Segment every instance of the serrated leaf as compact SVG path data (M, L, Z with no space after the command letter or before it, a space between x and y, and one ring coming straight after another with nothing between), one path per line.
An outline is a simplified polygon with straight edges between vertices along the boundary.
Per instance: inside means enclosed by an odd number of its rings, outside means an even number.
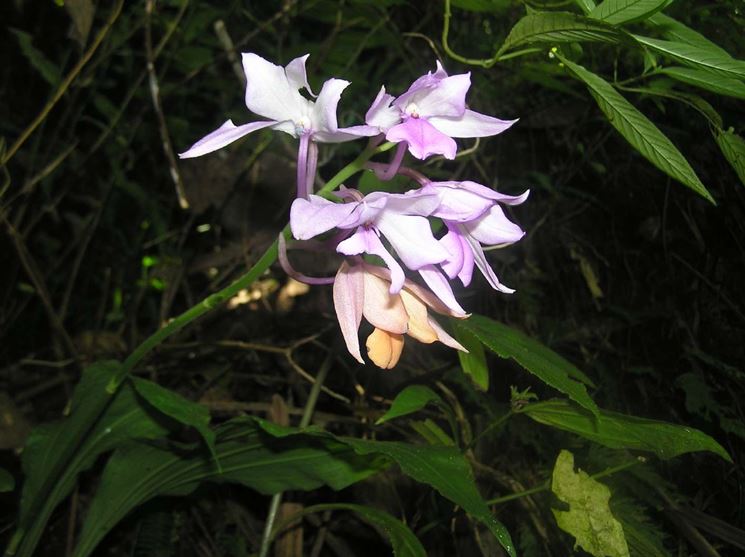
M660 69L660 72L684 83L722 95L729 96L745 100L745 84L739 80L718 75L705 70L691 68L677 67L669 67Z
M308 514L323 512L330 510L347 510L355 513L384 532L391 544L395 557L426 557L426 551L414 534L403 522L383 511L362 505L342 503L335 503L331 504L322 504L304 508L301 514L304 516Z
M209 411L206 407L188 400L180 395L153 382L140 378L132 377L132 382L138 394L156 409L177 422L194 428L202 437L211 453L216 457L214 446L215 440L215 433L209 427L211 417ZM216 466L220 462L216 460Z
M735 171L741 182L745 187L745 139L731 131L718 130L716 136L716 140L723 154Z
M222 425L217 432L216 452L222 465L222 472L218 472L210 458L205 458L205 451L182 451L136 443L130 444L117 450L106 465L97 491L92 501L73 557L87 557L110 530L133 509L154 497L163 495L183 496L192 492L203 482L238 483L267 495L287 490L312 490L324 485L339 490L365 478L378 471L384 464L380 459L359 457L350 447L330 437L299 433L289 438L277 439L265 432L255 419L239 418Z
M15 487L15 480L13 476L6 470L0 467L0 493L4 493L13 491Z
M528 337L522 333L503 324L480 315L473 315L468 319L454 324L454 328L461 327L471 332L488 348L502 358L512 358L528 371L550 386L565 394L592 413L598 413L597 406L587 393L585 385L593 386L592 382L587 376L565 359L542 344Z
M645 23L651 24L654 29L662 33L667 39L685 43L705 49L718 51L727 57L729 54L723 49L696 31L682 23L662 13L657 13L648 19Z
M661 458L668 459L690 452L707 451L712 452L731 462L729 454L717 441L700 431L692 428L618 413L604 410L600 410L599 416L593 416L571 402L563 399L525 405L520 411L537 422L566 431L574 433L592 441L613 449L631 449L652 452Z
M589 13L589 17L598 19L614 25L619 25L638 21L646 19L670 4L673 0L605 0Z
M440 396L428 387L421 385L412 385L403 389L395 398L389 410L376 421L376 425L382 424L392 419L400 417L416 412L420 410L430 403L437 403L444 404Z
M598 105L613 126L641 155L659 169L713 203L713 199L685 158L666 136L645 116L632 105L607 82L599 76L574 63L557 53L562 62L582 81L586 84Z
M165 436L169 431L158 419L139 403L130 384L124 384L114 396L106 388L122 367L119 362L98 362L87 368L74 391L70 415L61 421L34 428L27 442L22 460L25 477L21 500L18 527L9 547L17 557L30 557L53 510L72 490L79 474L92 466L100 454L107 452L130 439L153 439Z
M699 45L693 45L681 42L656 39L638 35L633 35L636 40L656 52L675 60L680 63L691 67L708 71L726 77L738 79L745 79L745 61L735 59L720 49L716 49Z
M469 351L468 352L458 351L459 359L463 372L471 378L476 386L483 391L488 390L489 382L489 372L484 347L480 340L471 332L465 328L455 326L454 331L456 340Z
M29 34L18 29L8 28L11 33L15 36L17 40L22 53L29 62L39 73L44 80L51 86L55 86L59 84L62 79L60 69L52 62L40 51L33 46L33 37Z
M537 12L528 15L519 20L511 30L500 49L503 52L525 44L541 42L548 43L595 41L614 43L622 40L622 34L616 29L610 25L568 12Z
M574 458L571 452L562 450L557 458L553 471L551 488L558 499L570 506L568 511L552 509L558 525L561 529L575 537L576 541L575 546L580 546L594 557L629 557L629 551L621 523L613 516L609 504L611 493L608 487L595 480L582 470L574 471Z

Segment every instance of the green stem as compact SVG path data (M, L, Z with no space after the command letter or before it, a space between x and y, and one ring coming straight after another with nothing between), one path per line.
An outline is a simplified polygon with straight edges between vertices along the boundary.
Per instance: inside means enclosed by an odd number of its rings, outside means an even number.
M507 413L496 420L490 424L469 443L466 449L470 449L474 447L478 441L482 438L489 432L503 424L507 420L514 415L515 412L512 410Z
M527 496L551 490L551 482L548 480L540 485L521 492L511 494L486 501L487 505L496 505ZM632 460L607 469L601 472L591 475L590 478L594 479L598 479L615 474L642 463L646 463L646 458L640 456Z
M328 353L321 366L313 384L304 408L303 414L299 426L301 429L309 427L315 407L322 387L335 356L336 350L332 349ZM283 492L278 492L272 496L265 524L259 553L259 557L267 557L273 538L273 531L279 507L281 503Z
M139 345L124 362L120 371L112 380L107 387L108 393L113 393L145 355L169 337L193 321L234 296L241 290L246 288L254 282L276 261L278 252L278 244L276 240L265 252L249 271L227 287L209 296L194 306L170 321L167 325L150 336ZM347 179L363 169L364 165L373 155L384 152L392 148L395 144L389 142L377 147L368 147L353 161L343 168L316 193L322 196L337 188ZM289 225L284 228L282 234L289 235Z

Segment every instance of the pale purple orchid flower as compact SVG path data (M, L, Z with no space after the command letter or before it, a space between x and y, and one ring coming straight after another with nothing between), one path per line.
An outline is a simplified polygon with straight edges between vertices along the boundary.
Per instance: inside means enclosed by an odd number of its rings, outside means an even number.
M449 230L439 241L451 255L440 266L450 279L459 278L464 286L468 286L472 278L474 265L480 270L490 285L495 289L505 293L511 293L515 291L501 283L486 258L482 244L491 248L505 247L520 240L526 234L519 226L508 219L499 204L516 205L523 203L528 197L529 190L518 196L505 195L480 184L470 181L427 182L421 188L422 193L437 194L440 200L438 207L430 216L441 218Z
M333 78L326 81L314 102L302 96L299 90L304 89L314 97L307 80L305 64L309 55L296 58L284 67L276 65L253 53L242 53L242 63L246 78L245 104L250 111L267 119L237 126L230 120L194 144L186 151L180 154L180 158L189 158L201 156L217 150L256 130L270 128L284 132L300 140L297 165L298 197L307 197L313 186L317 162L317 142L331 143L342 142L358 139L360 135L347 133L338 127L336 112L342 91L349 85L348 81Z
M358 332L363 317L375 328L366 341L368 357L379 367L390 370L398 363L404 344L404 333L423 343L440 342L450 347L466 352L468 351L448 334L429 314L429 310L462 319L468 317L466 313L454 311L446 306L431 292L407 279L395 294L390 287L392 279L390 270L362 262L351 265L345 261L340 267L334 280L333 295L335 310L348 351L359 363L364 363L360 350Z
M357 133L371 135L370 128L386 135L386 140L402 144L391 166L397 167L403 154L403 146L406 145L413 156L422 160L433 154L441 154L449 160L455 157L457 146L453 138L468 138L492 136L503 132L518 120L501 120L466 108L465 97L470 85L470 73L449 76L438 61L436 70L417 79L404 94L396 98L386 92L383 86L366 115L366 125L351 129Z
M366 254L378 256L384 261L391 273L390 290L392 294L398 293L404 285L405 275L403 268L383 244L379 236L383 235L406 267L419 273L427 284L446 306L457 312L465 313L457 301L447 280L436 267L451 257L445 246L433 236L427 217L436 211L440 203L440 197L435 193L428 193L420 189L401 194L374 192L364 196L359 191L341 187L337 194L347 202L335 203L313 194L307 200L298 198L291 204L290 225L293 236L299 240L307 240L336 228L343 232L336 248L337 252L348 256Z

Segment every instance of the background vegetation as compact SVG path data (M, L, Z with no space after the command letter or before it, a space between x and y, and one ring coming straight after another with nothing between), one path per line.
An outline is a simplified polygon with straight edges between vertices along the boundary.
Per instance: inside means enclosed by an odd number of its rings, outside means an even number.
M86 551L112 555L256 555L272 492L285 491L279 520L303 509L316 511L275 546L278 555L379 555L388 551L387 531L399 555L417 555L391 516L402 518L430 555L503 555L508 550L488 533L499 529L479 518L481 497L464 495L474 484L443 486L412 465L418 448L463 456L463 468L443 468L458 477L473 474L482 498L511 535L519 555L616 554L576 542L556 514L573 505L547 483L573 453L574 464L610 487L612 515L621 523L631 555L737 555L745 551L743 473L745 362L745 83L745 25L742 2L610 2L639 12L627 19L594 10L590 1L453 0L449 3L347 0L232 2L31 2L18 0L0 5L0 105L1 167L0 382L0 537L20 555L87 555ZM86 396L119 374L116 364L96 364L70 413L70 399L85 366L103 360L121 360L162 324L234 280L254 264L286 222L294 188L294 144L277 134L259 132L226 151L184 162L173 156L229 117L242 123L248 120L235 52L255 52L279 64L309 52L309 77L314 89L330 75L352 81L339 104L342 124L359 123L381 83L398 93L440 59L450 73L473 72L469 105L482 112L521 121L502 136L462 145L458 160L428 162L425 171L432 177L475 180L511 194L531 188L530 200L511 214L529 233L519 244L490 256L514 295L495 294L483 281L459 296L467 309L509 326L474 320L457 332L487 354L463 362L450 350L408 343L402 363L392 373L357 364L342 351L328 287L303 288L274 266L240 294L173 337L142 361L117 394L94 408ZM546 383L545 369L556 369L583 383L600 409L690 427L641 436L625 421L616 433L595 423L567 401L538 406L560 394ZM133 487L169 459L202 468L211 453L228 471L233 452L257 466L245 475L203 484L211 469L175 486L170 472L155 476L149 491ZM272 429L271 423L297 427L315 375L328 372L313 420L327 432ZM357 155L360 144L342 144L322 149L319 172L327 180ZM317 450L325 466L285 472L273 457ZM397 395L417 411L376 426ZM62 474L51 457L69 453L72 462ZM673 151L638 117L639 113L674 146ZM244 414L268 418L268 423L233 419ZM691 47L671 52L656 39ZM101 415L126 427L107 431ZM450 23L446 50L441 39L445 22ZM64 425L37 427L67 415ZM329 466L345 462L333 479ZM526 353L548 361L525 361Z

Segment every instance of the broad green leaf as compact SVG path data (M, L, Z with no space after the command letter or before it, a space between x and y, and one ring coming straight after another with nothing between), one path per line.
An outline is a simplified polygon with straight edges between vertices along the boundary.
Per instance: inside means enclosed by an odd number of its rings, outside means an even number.
M33 430L24 449L22 461L25 478L21 499L18 527L6 551L21 557L30 557L53 510L72 490L79 474L92 466L98 456L131 439L154 439L166 435L168 430L159 420L139 403L131 385L125 383L114 396L107 391L107 386L121 366L119 362L99 362L86 369L73 394L70 416L58 422L41 426Z
M584 82L613 127L643 156L656 167L713 203L713 199L685 158L666 136L645 116L632 105L607 82L599 76L574 63L557 53L558 57L580 80Z
M596 7L594 0L575 0L575 2L580 8L584 14L588 14Z
M621 40L623 36L619 31L612 26L605 23L567 12L537 12L528 15L519 20L511 30L500 49L503 52L527 44L540 42L553 44L564 42L595 41L615 43Z
M601 20L614 25L619 25L644 20L669 5L673 0L605 0L589 13L589 17Z
M701 48L705 50L713 50L718 51L725 56L730 55L723 49L696 31L682 23L662 13L657 13L648 19L646 23L652 24L653 28L663 34L667 39L684 43Z
M176 393L148 380L133 377L132 381L137 393L156 409L164 414L180 423L194 428L203 438L210 452L215 456L214 446L215 434L209 427L211 417L209 411L206 407L188 400ZM215 464L219 466L219 460Z
M14 478L7 470L0 468L0 493L3 493L13 491L15 488L15 482Z
M592 441L613 449L629 449L653 452L660 458L669 459L688 452L709 451L719 455L727 461L731 461L729 454L717 441L700 431L693 428L602 410L599 416L594 416L567 400L552 400L524 406L520 411L539 423L577 434Z
M568 511L552 509L558 525L561 529L575 537L575 550L578 545L595 557L629 557L629 551L621 523L613 516L609 504L611 493L608 487L593 479L582 470L574 471L574 458L571 452L562 449L557 459L553 471L551 489L558 499L570 506Z
M716 136L716 140L723 154L735 171L741 182L745 187L745 139L736 134L731 130L726 131L722 130L718 130Z
M735 59L719 49L715 49L701 45L692 45L681 42L656 39L638 35L633 35L638 42L648 47L655 52L669 57L680 63L691 67L708 71L725 77L737 79L745 79L745 61Z
M8 28L11 33L16 36L20 49L24 56L50 86L55 86L59 84L62 78L59 68L52 62L40 51L33 46L33 37L29 34L18 29Z
M501 323L479 315L472 315L469 319L457 322L454 327L461 327L474 335L488 348L502 358L512 358L528 371L547 384L565 394L592 413L598 413L597 406L587 393L585 385L593 386L592 381L583 373L562 357L545 346L520 332Z
M684 83L716 93L722 95L729 96L745 100L745 83L736 79L726 77L712 73L706 70L680 67L670 67L659 70L664 74Z
M451 6L473 12L503 12L510 8L512 4L511 0L451 0Z
M444 404L440 396L428 387L421 385L411 385L402 390L395 398L389 410L376 421L376 425L382 424L392 419L410 414L419 411L431 402Z
M332 510L346 510L356 513L365 521L377 527L384 532L391 544L395 557L426 557L426 551L417 538L403 522L383 511L362 505L342 503L335 503L331 504L322 504L304 508L301 514L305 515Z
M475 484L470 467L464 456L456 448L435 445L423 446L398 442L365 440L361 439L341 438L360 454L375 455L384 455L397 463L403 473L417 481L431 486L443 496L462 508L470 515L487 526L511 557L516 557L514 545L506 528L491 513Z
M454 330L456 340L468 350L468 352L458 351L458 355L463 372L470 377L478 388L484 391L488 391L489 381L489 372L484 347L481 341L471 332L465 328L456 326Z
M435 445L455 446L456 444L452 437L451 437L436 423L429 418L421 421L412 421L410 426L430 444Z
M204 481L242 484L266 495L288 490L311 490L325 485L338 490L357 482L380 470L388 462L373 454L373 458L362 457L346 444L335 440L329 435L299 433L279 439L269 434L260 427L258 421L247 418L233 420L218 428L215 450L222 465L222 472L218 472L211 459L202 451L180 451L137 443L132 443L117 450L107 464L87 516L73 557L87 557L108 532L133 509L154 497L163 495L182 496L191 493Z

